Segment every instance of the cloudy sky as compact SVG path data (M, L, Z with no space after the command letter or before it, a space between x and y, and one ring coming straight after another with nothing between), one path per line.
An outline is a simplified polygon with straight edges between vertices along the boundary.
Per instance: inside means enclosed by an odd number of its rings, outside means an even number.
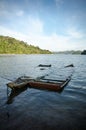
M75 50L81 50L86 49L86 0L0 0L0 35L9 36L13 37L17 39L22 40L26 42L35 46L38 46L43 49L47 49L53 51Z

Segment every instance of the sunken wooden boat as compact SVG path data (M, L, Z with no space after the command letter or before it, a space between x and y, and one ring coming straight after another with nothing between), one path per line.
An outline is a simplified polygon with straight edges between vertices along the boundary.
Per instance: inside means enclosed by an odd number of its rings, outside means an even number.
M23 78L19 77L21 78L19 78L13 82L8 83L7 86L11 88L12 89L22 89L20 88L28 86L29 88L44 89L50 90L53 91L59 91L63 89L68 83L71 79L71 77L69 77L65 80L60 80L46 79L47 78L36 80L38 79L25 78L27 79Z
M45 79L38 81L29 81L29 85L31 88L44 89L50 90L53 91L59 91L63 89L68 83L71 79L71 77L69 77L65 80L55 80L49 79Z
M48 64L39 64L38 67L51 67L51 64L47 65Z
M7 86L11 88L12 89L20 89L27 86L29 82L29 81L34 80L29 77L25 76L22 76L20 77L14 81L8 83Z

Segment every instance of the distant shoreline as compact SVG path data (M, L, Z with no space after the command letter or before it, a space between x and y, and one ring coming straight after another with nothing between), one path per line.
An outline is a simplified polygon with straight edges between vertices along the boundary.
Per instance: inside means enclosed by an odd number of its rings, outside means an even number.
M44 54L38 53L39 54L33 53L29 54L0 54L0 56L8 56L15 55L13 56L18 55L52 55L50 54L44 53L46 54L42 53ZM53 53L52 52L52 54L53 54Z

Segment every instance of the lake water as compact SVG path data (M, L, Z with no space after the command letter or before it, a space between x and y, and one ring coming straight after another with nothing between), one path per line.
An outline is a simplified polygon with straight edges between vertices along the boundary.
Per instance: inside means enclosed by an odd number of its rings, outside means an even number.
M56 54L53 54L49 55L6 55L0 56L0 130L52 130L86 130L86 56L84 55L66 55ZM11 92L10 88L7 92L7 86L6 84L11 81L9 80L14 80L19 77L22 76L26 76L37 77L42 76L48 74L48 76L55 78L66 78L71 72L71 71L63 67L69 64L74 64L74 72L71 80L61 93L48 91L49 90L40 90L32 88L28 88L22 91L23 92L16 93L16 95L12 97L11 101L8 101L8 96ZM52 66L43 70L42 70L37 66L40 64L51 64Z

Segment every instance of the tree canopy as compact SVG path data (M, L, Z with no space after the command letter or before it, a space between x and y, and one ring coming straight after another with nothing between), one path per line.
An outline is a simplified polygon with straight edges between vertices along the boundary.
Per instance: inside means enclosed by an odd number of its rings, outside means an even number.
M80 54L85 55L86 55L86 50L83 50L84 51Z
M17 40L14 38L7 36L0 36L0 54L50 54L52 53L48 50L46 50L40 49L37 45L36 47L32 45L28 45L26 42Z

